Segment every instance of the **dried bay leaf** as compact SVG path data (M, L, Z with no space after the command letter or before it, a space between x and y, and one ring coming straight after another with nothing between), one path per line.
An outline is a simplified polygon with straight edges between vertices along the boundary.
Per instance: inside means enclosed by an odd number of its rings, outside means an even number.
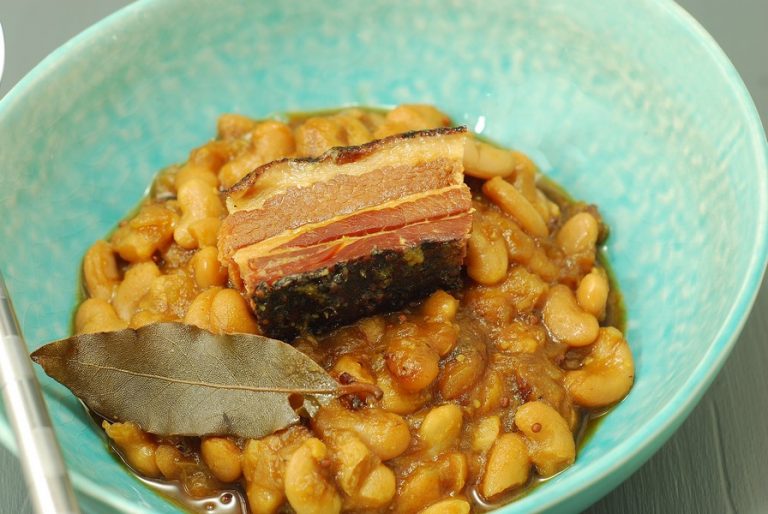
M344 392L342 387L310 358L286 343L265 337L245 334L216 335L193 326L175 323L156 323L134 330L79 335L50 343L38 349L31 356L50 376L67 387L93 411L111 420L136 422L147 432L162 435L234 435L253 438L262 437L297 422L299 418L289 402L290 395L301 394L308 411Z

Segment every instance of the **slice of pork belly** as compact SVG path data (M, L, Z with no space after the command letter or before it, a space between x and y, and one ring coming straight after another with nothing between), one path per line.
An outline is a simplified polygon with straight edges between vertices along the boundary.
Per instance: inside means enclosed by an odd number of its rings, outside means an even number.
M463 180L463 150L466 133L464 127L413 132L382 139L357 147L334 148L316 159L279 160L256 169L230 190L227 199L228 217L224 220L219 236L220 259L227 265L231 280L249 300L264 334L289 340L303 331L323 331L379 311L396 309L439 288L457 289L461 281L461 267L471 226L471 195Z

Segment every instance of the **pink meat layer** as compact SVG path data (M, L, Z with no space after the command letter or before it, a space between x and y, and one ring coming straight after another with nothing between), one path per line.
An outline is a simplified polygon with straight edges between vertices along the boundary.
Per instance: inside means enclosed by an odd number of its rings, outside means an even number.
M250 259L248 265L250 272L245 282L253 285L263 282L270 284L284 277L331 267L336 264L371 255L377 250L406 249L415 247L426 242L441 242L455 240L464 241L471 228L472 215L469 211L435 220L426 220L389 230L366 234L356 237L347 237L300 248L291 247L278 252Z

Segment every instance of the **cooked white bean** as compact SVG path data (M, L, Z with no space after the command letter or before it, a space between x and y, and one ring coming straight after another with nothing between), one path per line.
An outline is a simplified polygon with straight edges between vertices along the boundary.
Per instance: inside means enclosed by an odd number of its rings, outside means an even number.
M576 404L591 408L607 406L619 401L627 394L633 383L634 377L634 365L632 356L629 346L621 333L613 327L600 328L600 333L588 356L584 360L581 369L566 372L565 385Z
M522 486L528 481L531 464L525 439L517 433L502 434L491 448L480 485L480 492L486 498L492 498L502 493Z
M438 502L422 510L419 514L469 514L470 510L470 506L467 501L459 499L446 499Z
M489 198L505 212L509 214L515 218L523 229L530 234L539 237L547 237L549 233L546 223L534 206L511 184L499 177L495 177L484 184L482 189L486 196Z
M451 447L458 439L461 433L463 417L461 409L456 404L447 404L433 408L425 417L419 429L418 434L421 440L425 445L430 453L434 455L441 453Z
M504 238L489 238L480 227L475 227L472 232L468 243L466 260L467 274L478 283L486 285L492 285L504 280L508 267L508 252Z
M568 255L572 255L589 251L594 249L599 232L599 227L597 222L593 216L586 212L581 212L571 217L560 229L556 236L556 240L564 252Z
M465 144L464 155L464 166L466 174L481 179L490 179L497 176L503 178L512 175L515 171L515 167L517 163L512 153L508 150L495 147L471 137L467 137Z
M543 309L542 316L545 326L556 339L571 346L584 346L593 343L598 336L599 324L594 315L584 311L579 307L573 294L567 286L557 285L550 289L546 302Z
M579 306L585 311L600 319L604 317L609 291L609 285L607 276L604 270L597 268L593 268L587 275L582 278L577 289L576 296Z
M322 442L314 438L310 438L302 443L300 447L293 453L286 466L284 479L286 496L292 508L299 514L337 514L341 511L342 499L320 463L327 457L327 448Z
M515 416L515 424L529 442L528 447L531 459L541 477L548 477L571 465L575 459L575 443L573 435L565 419L554 409L542 401L532 401L524 404L517 409Z

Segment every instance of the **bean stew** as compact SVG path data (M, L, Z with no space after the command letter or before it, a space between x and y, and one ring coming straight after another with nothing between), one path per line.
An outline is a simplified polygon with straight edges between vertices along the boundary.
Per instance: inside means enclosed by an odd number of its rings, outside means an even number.
M110 442L128 466L145 481L173 488L176 499L197 511L316 514L349 513L458 514L487 511L515 499L539 481L563 471L577 459L577 438L590 420L628 395L634 379L633 355L624 336L621 298L599 251L609 233L596 206L573 201L541 175L535 164L525 155L470 136L464 154L465 179L472 192L473 220L464 263L464 286L456 291L439 290L399 311L374 315L324 334L303 333L291 343L327 370L341 384L356 382L377 385L381 396L344 396L329 403L303 422L260 439L224 437L159 437L143 431L136 423L99 420ZM315 157L333 147L357 145L407 131L452 126L450 118L430 105L403 105L387 111L353 108L263 120L228 113L219 118L216 138L190 152L187 162L160 171L147 198L107 239L95 242L82 261L85 297L74 315L75 333L114 331L164 321L186 322L216 333L261 333L248 301L231 285L217 248L218 229L227 212L222 194L258 166L286 157Z

